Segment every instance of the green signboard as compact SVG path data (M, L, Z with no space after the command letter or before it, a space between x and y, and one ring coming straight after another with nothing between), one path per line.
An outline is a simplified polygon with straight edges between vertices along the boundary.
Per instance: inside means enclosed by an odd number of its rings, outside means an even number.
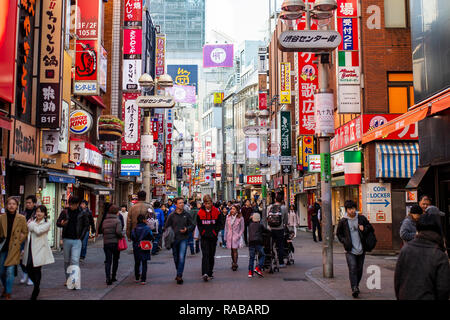
M290 111L282 111L280 112L281 118L281 126L280 131L281 129L281 156L291 156L291 116Z
M330 153L322 153L320 154L321 166L321 177L322 181L329 182L331 181L331 157Z

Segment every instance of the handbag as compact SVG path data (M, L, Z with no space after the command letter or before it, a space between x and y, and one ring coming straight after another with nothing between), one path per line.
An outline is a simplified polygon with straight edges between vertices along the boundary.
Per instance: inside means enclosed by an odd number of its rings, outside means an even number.
M142 240L141 242L140 240L139 246L141 250L148 251L152 249L152 242L147 240Z
M125 238L126 237L119 239L118 245L118 249L119 251L123 251L127 249L128 247L127 242Z

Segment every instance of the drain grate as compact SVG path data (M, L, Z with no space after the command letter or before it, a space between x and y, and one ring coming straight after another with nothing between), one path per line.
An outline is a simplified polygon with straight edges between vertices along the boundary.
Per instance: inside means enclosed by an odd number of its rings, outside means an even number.
M283 281L287 281L294 282L302 281L306 282L308 280L305 278L283 278Z

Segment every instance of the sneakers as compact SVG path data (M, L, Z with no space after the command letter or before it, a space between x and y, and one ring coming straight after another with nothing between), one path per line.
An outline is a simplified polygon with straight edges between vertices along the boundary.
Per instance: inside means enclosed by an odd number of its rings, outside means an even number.
M29 274L24 273L22 279L20 281L21 284L23 284L27 282L29 280L28 275Z
M254 271L258 276L263 277L263 274L260 268L258 267L256 267Z
M146 285L146 281L141 281L140 284L142 285Z
M202 277L205 283L206 282L210 279L209 278L207 274L206 275L205 273Z
M248 274L248 278L252 278L253 276L253 272L249 270Z
M183 284L184 281L183 281L182 277L177 276L175 279L179 285Z
M215 278L213 277L215 276L212 275L208 276L209 281L210 280L213 280Z
M27 285L29 286L33 286L34 284L31 279L28 278Z
M283 262L283 264L281 264L280 263L279 268L286 268L286 266Z

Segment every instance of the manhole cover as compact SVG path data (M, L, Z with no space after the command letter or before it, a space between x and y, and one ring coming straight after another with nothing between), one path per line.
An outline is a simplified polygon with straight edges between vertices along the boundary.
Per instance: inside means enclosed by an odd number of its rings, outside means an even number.
M306 282L308 280L305 278L283 278L283 281L302 281Z

